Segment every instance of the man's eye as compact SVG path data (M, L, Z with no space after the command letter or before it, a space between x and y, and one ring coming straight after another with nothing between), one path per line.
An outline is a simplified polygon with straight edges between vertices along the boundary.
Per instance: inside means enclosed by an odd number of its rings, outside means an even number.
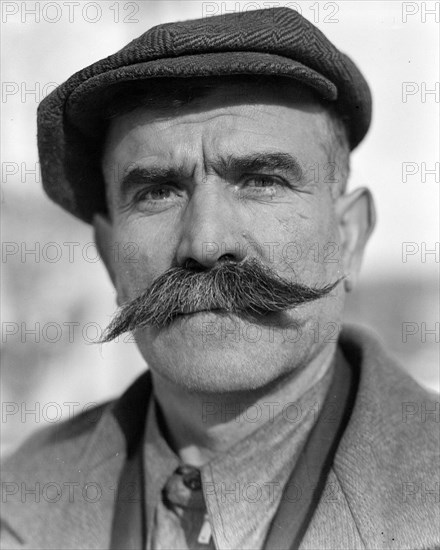
M290 186L283 178L275 176L263 175L252 175L243 178L240 188L240 194L244 199L245 197L265 200L283 199Z
M181 196L178 190L170 186L160 186L156 187L152 187L140 190L135 194L134 199L135 202L147 201L156 202L171 200Z
M162 184L158 185L145 186L133 194L124 208L128 210L134 208L146 212L148 211L155 212L170 208L180 203L184 194L183 190L173 185Z
M245 180L246 185L250 187L257 187L261 188L268 187L272 187L280 183L276 178L268 176L262 175L260 176L254 176L250 177Z

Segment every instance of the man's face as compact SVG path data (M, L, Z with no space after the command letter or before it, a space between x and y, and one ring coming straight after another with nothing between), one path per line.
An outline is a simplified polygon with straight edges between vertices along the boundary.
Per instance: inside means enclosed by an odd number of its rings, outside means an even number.
M328 183L333 168L329 165L325 145L330 139L324 110L306 93L300 99L281 91L275 95L268 89L234 85L218 88L209 95L172 115L143 108L116 118L109 129L103 160L103 169L110 200L111 221L110 240L119 244L136 243L136 262L113 262L111 266L120 304L135 298L170 267L186 265L207 269L226 259L239 262L252 257L270 267L283 278L311 286L332 283L345 274L345 268L340 223L335 208L334 183ZM250 321L238 315L207 311L181 316L164 328L147 327L134 331L140 351L154 373L191 390L219 392L260 388L305 365L334 346L340 326L344 292L341 284L326 297L290 310ZM338 179L340 172L337 166L333 176Z

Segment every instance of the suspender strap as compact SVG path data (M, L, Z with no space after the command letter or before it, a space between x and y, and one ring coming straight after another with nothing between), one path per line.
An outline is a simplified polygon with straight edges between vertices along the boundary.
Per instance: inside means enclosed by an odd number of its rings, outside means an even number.
M151 394L151 376L148 370L120 399L114 413L126 440L127 457L119 478L117 492L115 496L115 504L109 550L144 550L146 541L145 508L143 458L143 437L144 433L147 407Z
M326 399L317 421L311 432L295 467L284 489L283 496L267 536L264 550L297 550L299 546L322 494L329 471L339 442L349 418L355 394L354 374L339 348L336 353L334 375Z
M146 537L145 527L144 506L143 474L141 445L139 445L139 449L131 458L127 460L121 474L118 485L111 537L110 550L144 550Z

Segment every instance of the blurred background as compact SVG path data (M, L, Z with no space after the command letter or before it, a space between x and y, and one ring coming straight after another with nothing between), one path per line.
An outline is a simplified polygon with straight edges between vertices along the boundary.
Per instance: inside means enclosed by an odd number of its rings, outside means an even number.
M1 382L2 414L1 429L3 454L8 454L30 433L120 394L146 366L133 343L126 339L102 346L95 343L116 308L114 291L94 247L92 228L68 215L46 198L41 187L36 142L36 108L41 99L76 71L112 53L155 24L235 11L288 5L316 24L342 51L347 52L363 71L373 90L375 116L368 136L353 154L350 188L367 185L372 191L377 204L378 224L367 251L360 284L349 300L346 319L372 327L400 359L402 366L424 386L439 390L439 181L438 166L439 134L439 41L434 2L354 1L329 2L202 2L198 1L90 2L2 2L2 165L1 198L2 220L2 349Z

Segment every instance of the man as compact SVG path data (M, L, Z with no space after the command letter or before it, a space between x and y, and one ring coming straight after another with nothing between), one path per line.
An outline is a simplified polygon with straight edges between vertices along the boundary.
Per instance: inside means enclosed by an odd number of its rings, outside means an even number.
M105 342L131 330L150 370L118 400L33 438L9 460L4 469L2 524L3 548L437 548L440 544L438 528L438 469L434 460L440 439L436 423L401 416L405 404L429 407L435 399L404 374L370 334L355 328L340 329L345 296L356 282L365 246L375 223L371 194L365 188L346 193L350 151L365 137L371 118L371 99L368 86L356 66L300 15L284 7L157 26L117 53L77 73L41 103L39 114L39 147L44 185L50 196L71 213L94 225L97 243L117 292L119 311L102 338ZM137 244L137 262L116 262L111 247L116 242ZM28 499L30 486L36 491L36 499Z

